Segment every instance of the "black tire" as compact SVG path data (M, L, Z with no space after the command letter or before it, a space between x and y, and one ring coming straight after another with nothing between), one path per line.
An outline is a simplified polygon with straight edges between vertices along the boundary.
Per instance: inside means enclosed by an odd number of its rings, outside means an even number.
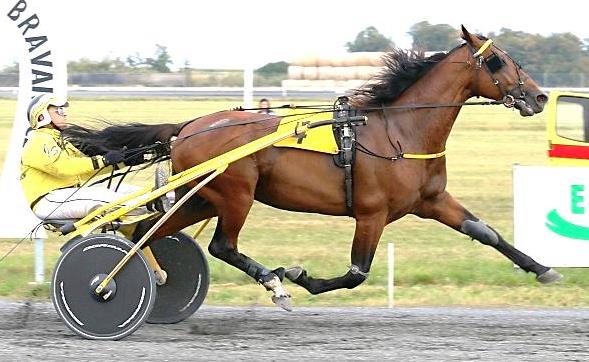
M184 233L180 232L173 235L151 242L150 247L158 263L167 274L167 279L165 284L157 286L157 296L153 310L147 319L147 323L162 324L170 324L180 322L195 313L205 300L209 287L210 277L207 259L203 251L193 238Z
M133 246L131 242L120 236L111 234L93 234L76 240L69 245L57 261L52 277L51 298L56 311L68 328L84 338L102 340L116 340L128 336L143 324L153 308L156 297L156 287L153 273L141 251L134 255L107 286L106 290L111 292L106 300L94 293L95 288Z

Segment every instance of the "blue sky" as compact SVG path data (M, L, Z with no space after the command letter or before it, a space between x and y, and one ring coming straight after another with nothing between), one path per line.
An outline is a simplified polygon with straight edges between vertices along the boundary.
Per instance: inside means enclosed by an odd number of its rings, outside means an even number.
M502 27L545 35L553 33L571 32L581 38L589 38L589 28L583 2L561 1L547 8L543 2L526 0L498 2L446 1L383 1L367 0L311 1L307 0L287 1L232 1L228 0L196 1L169 0L163 1L107 0L94 1L50 0L26 0L28 4L27 12L37 11L44 25L51 28L52 39L59 39L59 51L68 61L85 57L98 60L106 56L115 57L138 53L143 56L152 56L156 43L167 46L177 68L187 61L196 68L241 68L248 65L258 67L272 61L291 60L307 54L335 54L345 52L345 43L354 39L359 32L371 24L401 47L409 47L412 39L406 34L412 24L425 20L433 24L446 23L458 29L462 23L473 32L499 31ZM16 62L25 48L15 22L10 20L6 15L18 0L0 0L0 31L3 47L0 53L0 67Z

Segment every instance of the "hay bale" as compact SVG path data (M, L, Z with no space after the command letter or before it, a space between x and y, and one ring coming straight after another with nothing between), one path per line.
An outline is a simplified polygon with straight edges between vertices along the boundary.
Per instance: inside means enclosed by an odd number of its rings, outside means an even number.
M299 62L301 66L306 67L316 67L317 65L317 57L314 55L308 55L306 56L301 58Z
M362 66L371 65L370 60L371 62L370 52L353 52L355 53L351 53L351 57L353 60L353 66Z
M374 52L372 55L371 64L369 64L376 67L380 67L384 66L384 62L382 60L382 56L386 54L385 52Z
M317 67L331 66L331 58L324 56L319 56L318 58L317 56L316 63Z
M319 66L318 68L317 66L317 71L318 79L321 80L333 80L334 78L334 73L333 68L335 67L327 66Z
M346 67L340 67L342 66L338 67L332 67L331 71L332 73L332 79L338 81L342 81L346 80L346 75L347 73L345 71Z
M364 66L357 66L355 67L356 73L356 79L367 80L369 79L379 71L379 68L377 67L362 65Z
M330 65L333 67L340 67L344 66L344 63L345 55L339 55L331 58L331 60Z
M343 59L343 66L348 67L356 66L355 65L355 58L354 53L347 53Z
M303 67L303 79L308 80L316 80L318 75L318 68L316 67Z
M342 81L343 80L346 80L355 79L356 75L356 71L355 67L351 66L347 66L349 67L342 67L340 72Z
M303 79L303 68L302 66L294 65L289 65L288 68L288 79L298 80Z

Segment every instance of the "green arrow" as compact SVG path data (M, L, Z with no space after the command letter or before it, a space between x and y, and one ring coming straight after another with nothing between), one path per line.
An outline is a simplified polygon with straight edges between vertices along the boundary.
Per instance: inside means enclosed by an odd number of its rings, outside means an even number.
M545 224L549 229L555 233L565 237L576 239L585 240L589 240L589 227L578 225L570 222L561 217L555 209L552 209L547 215L547 220L549 220Z

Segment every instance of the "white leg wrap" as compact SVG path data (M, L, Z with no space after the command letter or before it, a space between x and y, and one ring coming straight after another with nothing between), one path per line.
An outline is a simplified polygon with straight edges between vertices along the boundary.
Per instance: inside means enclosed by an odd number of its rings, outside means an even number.
M278 276L274 276L271 280L262 284L265 287L273 292L274 296L279 298L282 297L290 297L289 293L285 290Z
M262 284L267 289L272 290L273 294L271 298L274 303L278 306L282 308L287 311L292 311L293 309L290 295L286 291L283 286L278 276L274 275L274 277L269 281Z

